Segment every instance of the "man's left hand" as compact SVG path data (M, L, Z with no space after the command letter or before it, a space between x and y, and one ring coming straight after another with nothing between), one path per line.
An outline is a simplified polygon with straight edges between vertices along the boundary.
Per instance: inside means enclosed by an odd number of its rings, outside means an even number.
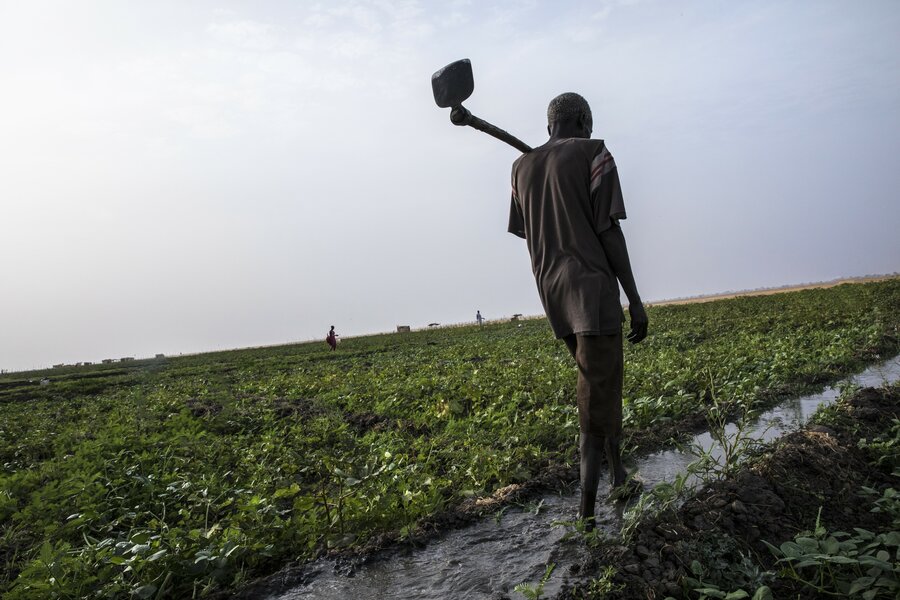
M631 331L627 334L626 339L633 344L639 343L647 336L648 326L648 318L641 302L629 304L629 311L631 322Z

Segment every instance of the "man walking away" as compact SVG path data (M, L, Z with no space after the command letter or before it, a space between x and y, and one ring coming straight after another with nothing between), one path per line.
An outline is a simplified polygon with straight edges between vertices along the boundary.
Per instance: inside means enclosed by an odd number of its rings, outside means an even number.
M629 300L631 329L626 339L635 344L646 338L648 322L633 276L625 240L618 222L626 216L616 165L603 140L591 140L592 118L588 102L576 93L565 93L553 99L547 109L549 141L516 160L512 169L512 195L508 231L526 240L541 301L555 336L563 340L578 365L577 397L580 431L580 476L582 489L579 516L592 529L602 457L605 453L614 492L626 483L627 474L621 462L623 357L622 340L623 311L619 301L619 283Z
M477 310L476 315L476 320L478 325L481 326L483 325L483 320L484 320L480 312L480 310Z

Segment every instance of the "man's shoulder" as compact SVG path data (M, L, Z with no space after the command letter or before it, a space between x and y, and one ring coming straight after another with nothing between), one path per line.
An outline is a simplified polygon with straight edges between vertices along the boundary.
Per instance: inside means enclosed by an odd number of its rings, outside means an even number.
M535 150L542 151L547 154L567 154L572 153L595 154L601 151L605 146L605 141L601 139L577 138L567 138L567 139L554 142L549 142Z
M601 139L573 138L551 141L535 148L530 152L522 154L513 162L512 169L514 174L522 164L536 165L542 163L554 164L560 160L567 162L576 156L581 155L589 161L605 148L605 141Z
M606 145L604 139L592 139L578 138L572 140L573 146L577 147L580 150L587 154L594 154L598 153L604 149Z

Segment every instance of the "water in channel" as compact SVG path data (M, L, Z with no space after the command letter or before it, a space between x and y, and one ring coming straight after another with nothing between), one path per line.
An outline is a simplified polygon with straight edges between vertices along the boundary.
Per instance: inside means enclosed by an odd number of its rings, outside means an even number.
M498 514L461 529L449 531L422 547L404 547L349 568L328 559L308 564L306 583L273 597L268 600L343 600L348 598L441 600L446 598L493 599L505 597L525 597L512 590L519 583L537 584L545 573L548 563L556 566L544 588L545 597L553 597L570 579L570 567L580 562L584 555L584 546L577 536L566 536L572 530L558 522L575 520L579 494L551 495L522 506L510 506ZM804 424L818 407L832 402L839 396L840 383L817 394L788 400L760 416L752 428L754 438L771 441ZM649 486L672 480L697 458L692 452L670 450L639 458L630 465ZM844 380L866 388L900 380L900 355ZM621 514L613 507L598 501L598 523L613 534L621 528ZM694 443L716 453L715 443L708 432L694 438ZM601 482L600 498L608 491ZM736 429L730 424L725 433L733 433Z

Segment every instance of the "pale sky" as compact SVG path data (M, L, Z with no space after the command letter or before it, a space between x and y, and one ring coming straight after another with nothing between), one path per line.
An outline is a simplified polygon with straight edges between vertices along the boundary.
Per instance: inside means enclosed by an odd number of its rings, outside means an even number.
M506 232L510 166L518 152L480 132L450 125L448 111L434 106L429 78L436 69L462 57L471 58L476 82L469 109L535 146L546 141L545 105L559 92L578 91L593 105L595 137L604 138L616 158L629 217L623 224L638 285L644 301L900 270L900 2L559 1L332 1L322 2L0 1L0 368L19 369L120 356L146 356L323 339L331 323L345 336L474 319L542 313L524 242Z

